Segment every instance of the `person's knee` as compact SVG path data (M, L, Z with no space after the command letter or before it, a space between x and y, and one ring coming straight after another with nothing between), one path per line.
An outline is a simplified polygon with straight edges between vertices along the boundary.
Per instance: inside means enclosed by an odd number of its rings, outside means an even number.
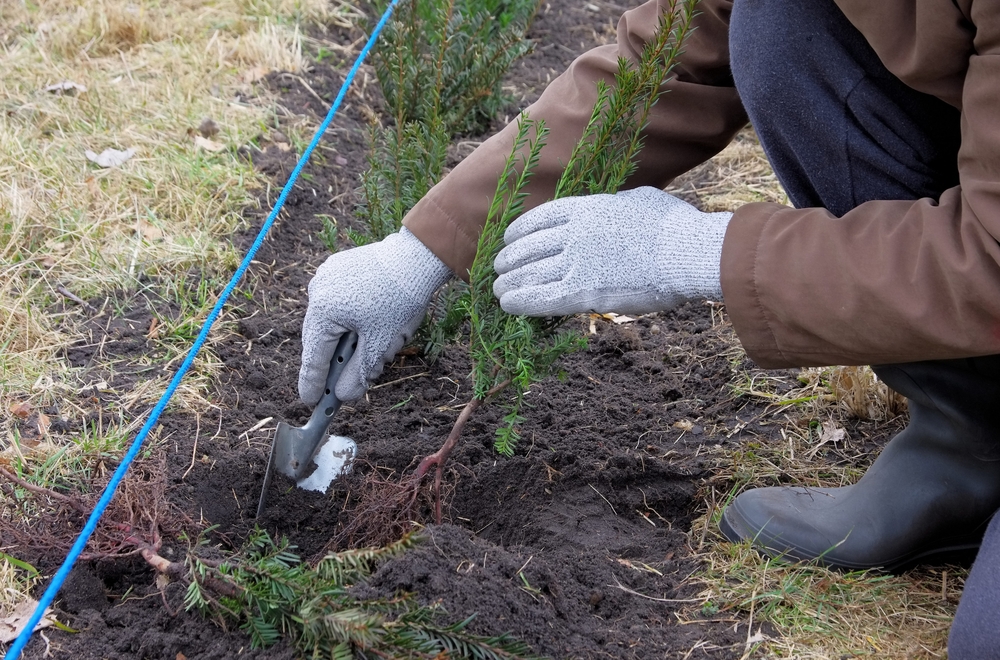
M756 108L761 113L774 109L783 112L811 112L815 105L843 101L869 67L883 68L869 45L832 0L815 0L811 2L797 2L793 0L735 0L730 21L730 48L732 74L741 97L752 117Z
M803 55L803 40L795 34L801 31L798 14L803 13L794 6L798 4L787 0L735 0L730 22L730 52L732 73L744 104L756 106L762 103L781 103L788 93L788 82L798 80L798 73Z

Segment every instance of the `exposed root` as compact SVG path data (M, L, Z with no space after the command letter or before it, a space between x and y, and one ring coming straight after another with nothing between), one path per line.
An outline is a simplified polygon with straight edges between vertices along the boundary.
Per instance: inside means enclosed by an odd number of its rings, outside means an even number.
M78 498L68 496L58 493L51 489L38 486L30 483L16 476L2 467L0 467L0 476L8 481L21 487L36 495L42 496L70 506L77 511L83 514L87 514L87 508L82 501Z
M177 535L183 530L194 530L196 526L189 518L171 505L166 496L165 457L138 461L126 476L89 541L80 559L89 560L128 557L150 550L158 551L161 534ZM104 487L96 478L81 492L69 495L36 485L0 466L0 537L13 541L19 548L33 550L45 554L65 554L74 542Z
M429 494L434 512L434 520L439 525L442 520L442 506L443 472L446 461L457 444L464 428L473 413L482 404L482 400L472 399L466 404L441 448L423 459L412 474L404 478L382 477L375 469L363 484L358 503L351 511L348 522L326 545L318 556L322 556L328 552L351 548L382 547L398 540L411 531L421 519L422 497ZM425 488L425 479L434 467L434 482L430 494Z
M420 491L424 478L432 466L436 467L434 486L435 508L435 524L441 524L442 518L441 496L440 495L443 467L459 439L470 417L481 404L483 400L477 399L471 399L464 407L444 444L438 451L424 458L418 466L411 478L408 488L412 491L412 499L414 503Z
M371 466L371 471L359 488L355 504L346 518L347 522L312 559L318 560L330 552L371 547L383 547L397 541L412 532L433 505L428 491L414 486L413 476L401 478L395 472ZM446 493L441 493L441 497L446 498Z

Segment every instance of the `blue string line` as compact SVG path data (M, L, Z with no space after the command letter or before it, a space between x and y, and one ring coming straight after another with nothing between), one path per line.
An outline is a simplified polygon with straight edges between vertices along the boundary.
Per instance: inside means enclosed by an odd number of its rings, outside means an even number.
M157 421L205 342L212 327L231 293L242 278L269 231L301 172L334 117L359 69L400 0L392 0L387 8L345 79L338 94L327 115L296 165L270 213L245 257L215 304L184 361L159 400L113 475L80 534L40 600L31 618L5 656L5 660L17 660L47 608L53 601L76 561L81 554L121 481L137 454L148 434Z

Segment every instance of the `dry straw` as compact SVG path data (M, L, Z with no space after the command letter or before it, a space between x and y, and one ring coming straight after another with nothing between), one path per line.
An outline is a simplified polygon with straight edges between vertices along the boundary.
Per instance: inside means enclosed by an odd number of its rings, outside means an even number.
M249 163L237 157L235 149L250 142L273 120L275 105L252 84L271 70L299 70L303 65L301 21L330 21L345 12L321 0L224 0L210 4L192 1L153 2L44 0L34 3L5 3L0 11L0 104L0 183L0 407L30 399L39 404L52 403L39 385L69 379L60 351L77 337L77 322L87 309L78 303L117 290L136 290L141 279L175 280L193 270L209 276L229 270L237 259L225 239L242 223L241 211L255 203L254 191L261 184ZM118 167L101 168L88 161L85 151L99 153L107 149L135 149L135 155ZM191 132L210 116L221 130L212 139L222 150L214 151L196 143ZM58 83L74 83L53 91L45 91Z

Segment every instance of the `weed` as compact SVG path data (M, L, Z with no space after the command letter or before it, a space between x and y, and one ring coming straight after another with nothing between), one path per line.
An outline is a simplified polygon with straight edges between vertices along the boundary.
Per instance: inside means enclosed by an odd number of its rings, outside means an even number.
M335 218L327 214L317 214L315 217L319 219L321 223L321 229L319 233L319 237L324 246L331 252L337 251L337 242L339 235L339 230Z

